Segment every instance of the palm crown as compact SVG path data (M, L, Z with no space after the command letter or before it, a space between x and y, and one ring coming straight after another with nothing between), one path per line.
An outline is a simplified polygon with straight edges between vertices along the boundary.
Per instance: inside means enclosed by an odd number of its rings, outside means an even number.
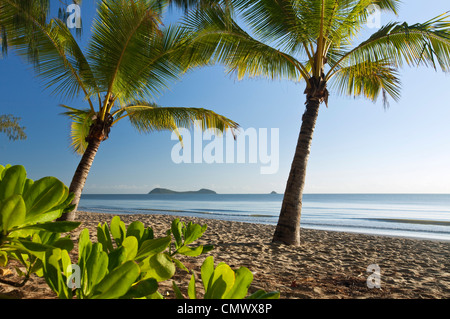
M181 51L185 42L185 35L180 28L172 27L161 28L161 18L166 2L146 0L122 1L103 0L99 3L96 17L92 29L92 36L84 52L63 20L53 19L48 23L39 18L35 9L20 0L5 0L2 20L4 25L12 25L15 17L19 17L28 23L9 28L20 35L10 40L17 53L34 62L39 76L44 82L45 88L52 88L52 93L70 99L81 95L87 103L87 108L72 107L63 105L67 110L63 113L72 118L72 145L76 152L83 154L90 139L94 122L99 122L105 129L95 136L103 140L107 138L111 126L126 118L141 132L150 132L154 130L176 130L180 126L186 127L198 120L202 127L222 131L228 128L233 129L238 127L237 123L204 108L161 107L150 101L165 90L172 81L176 80L186 68ZM23 35L29 34L32 29L33 48L34 54L30 54L30 40Z
M449 15L442 15L426 22L412 25L397 23L390 23L382 27L367 40L357 44L357 38L367 23L370 13L368 9L369 5L377 5L381 12L397 14L399 0L233 0L233 7L242 13L240 17L248 27L248 32L242 28L223 6L213 6L190 15L185 21L187 29L194 33L197 46L203 48L197 52L206 64L213 61L223 63L241 78L245 76L264 76L274 79L306 80L306 85L309 90L314 86L314 81L328 82L341 93L356 96L362 96L374 100L381 95L398 99L400 94L398 68L405 64L412 66L425 65L448 71L450 63L450 24ZM327 100L327 91L322 89L323 99Z

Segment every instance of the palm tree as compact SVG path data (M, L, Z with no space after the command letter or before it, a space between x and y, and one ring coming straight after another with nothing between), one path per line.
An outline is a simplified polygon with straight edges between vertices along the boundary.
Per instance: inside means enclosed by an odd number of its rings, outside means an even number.
M305 81L306 108L303 116L297 145L285 191L281 210L273 241L294 245L300 245L300 223L306 171L314 131L320 105L324 102L328 107L329 87L336 89L339 93L352 96L361 96L375 101L380 95L386 103L389 96L398 101L400 95L399 68L404 65L413 66L424 65L448 71L450 64L450 16L445 14L425 22L412 25L394 22L381 27L366 40L358 43L358 39L370 16L368 5L377 5L381 12L398 14L399 0L235 0L231 2L239 14L239 19L246 23L246 30L239 25L235 14L230 14L231 11L217 6L190 14L185 20L185 27L193 33L194 49L192 54L197 64L200 59L205 63L221 63L241 78L245 76L262 76L274 79L287 79L298 82Z
M177 79L186 69L183 59L182 49L186 42L186 35L181 29L174 27L161 28L161 16L165 3L155 0L136 0L132 1L104 0L99 2L92 30L92 36L84 53L63 21L59 19L53 19L47 23L39 21L22 7L22 1L10 0L3 0L12 14L19 15L35 26L32 35L35 40L36 55L30 55L24 42L10 38L10 43L19 55L32 59L37 65L36 72L48 88L53 88L53 93L70 99L81 95L88 106L84 108L63 105L65 112L72 120L71 132L73 149L82 156L69 188L75 195L73 204L77 206L91 166L101 143L109 137L110 129L126 118L139 132L146 133L162 130L172 130L177 132L178 127L189 127L195 122L200 123L201 129L214 129L220 132L239 127L236 123L212 111L201 108L175 107L161 107L148 100L166 88L170 82ZM72 220L76 217L76 207L73 212L66 214L65 219Z

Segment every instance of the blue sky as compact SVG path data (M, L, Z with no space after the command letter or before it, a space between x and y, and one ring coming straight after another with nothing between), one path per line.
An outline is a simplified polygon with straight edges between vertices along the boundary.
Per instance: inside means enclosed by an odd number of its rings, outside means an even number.
M374 103L365 100L337 96L332 90L328 108L321 108L313 142L307 177L306 193L450 193L450 76L424 68L401 70L402 96L398 104L392 101L388 110L384 109L381 101ZM203 107L211 109L236 121L244 128L279 128L279 171L274 175L260 175L261 164L174 164L171 158L171 150L178 141L171 140L171 131L142 135L133 130L126 121L111 130L110 139L102 144L87 181L84 193L146 193L155 187L164 187L179 190L209 188L221 193L267 193L273 190L283 193L297 140L304 108L304 84L256 79L239 81L234 77L225 74L221 66L197 69L186 75L157 101L160 105ZM30 178L37 179L51 174L69 185L80 158L69 147L69 121L61 115L60 103L84 107L82 100L67 101L54 97L44 90L28 65L11 53L0 62L0 114L13 114L21 118L29 139L11 143L4 135L0 135L0 164L21 164L26 167ZM450 10L448 0L409 0L403 4L398 17L382 17L383 24L393 19L410 23L422 22ZM90 24L94 12L92 1L84 1L82 9L84 28L84 39L88 38Z

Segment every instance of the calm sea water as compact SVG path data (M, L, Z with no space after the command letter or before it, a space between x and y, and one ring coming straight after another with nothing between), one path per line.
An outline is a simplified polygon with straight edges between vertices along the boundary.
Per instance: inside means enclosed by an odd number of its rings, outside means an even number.
M389 195L373 194L308 194L304 196L301 224L304 228L363 233L371 234L443 240L450 241L450 195L424 195L410 194L406 195L394 194ZM174 195L83 195L78 210L116 214L167 214L177 216L189 216L255 223L273 224L277 223L283 195L277 194L270 195L260 194L222 194L212 195L190 194L178 194Z

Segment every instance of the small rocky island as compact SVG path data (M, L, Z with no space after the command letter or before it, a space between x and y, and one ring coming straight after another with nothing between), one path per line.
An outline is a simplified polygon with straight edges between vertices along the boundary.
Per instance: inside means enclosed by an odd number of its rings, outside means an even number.
M269 194L279 194L277 192L273 191Z
M207 189L201 189L197 191L174 191L169 189L161 188L156 188L151 191L147 194L217 194L215 191Z

